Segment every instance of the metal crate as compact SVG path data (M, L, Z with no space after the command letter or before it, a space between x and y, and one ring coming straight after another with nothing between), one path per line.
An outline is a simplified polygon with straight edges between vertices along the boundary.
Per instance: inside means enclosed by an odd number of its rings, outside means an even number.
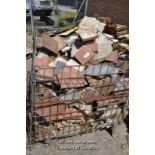
M27 79L27 105L26 109L27 113L27 132L28 138L30 143L39 141L43 141L57 138L62 138L81 134L112 127L116 123L120 123L127 114L128 112L128 61L121 62L117 63L109 63L107 62L94 65L63 66L57 67L44 67L35 66L36 44L36 37L39 33L44 32L50 31L50 34L58 33L65 30L67 28L60 28L62 29L47 27L35 27L33 19L32 21L33 37L33 49L32 66L32 70ZM74 23L68 27L72 27L75 23ZM31 20L32 18L32 10L31 12ZM78 10L77 16L79 12Z

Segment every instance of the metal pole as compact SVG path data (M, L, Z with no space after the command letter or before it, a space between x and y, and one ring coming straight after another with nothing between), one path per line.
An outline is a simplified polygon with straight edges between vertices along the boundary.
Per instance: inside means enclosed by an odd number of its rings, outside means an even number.
M32 39L33 49L32 62L32 66L31 69L33 75L34 73L34 64L35 50L35 32L36 34L35 30L36 31L34 27L34 23L32 9L32 0L29 0L30 14L31 20L32 34Z
M88 4L88 0L86 0L85 9L85 17L87 14Z
M73 21L73 23L74 23L78 16L82 8L82 7L86 1L87 0L83 0L83 1L75 17Z

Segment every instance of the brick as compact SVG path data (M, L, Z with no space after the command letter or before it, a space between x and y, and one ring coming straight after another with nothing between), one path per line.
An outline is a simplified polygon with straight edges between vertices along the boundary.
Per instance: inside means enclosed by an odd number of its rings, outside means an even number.
M90 48L85 45L84 46L83 45L75 55L75 58L83 65L87 63L93 58L94 54Z

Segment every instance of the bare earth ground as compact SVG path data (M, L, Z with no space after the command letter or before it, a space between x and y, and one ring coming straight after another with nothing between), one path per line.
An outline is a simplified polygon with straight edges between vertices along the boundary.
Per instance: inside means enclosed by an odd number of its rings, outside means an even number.
M118 127L117 137L113 138L112 137L106 130L99 131L93 132L95 133L90 133L77 136L64 139L66 142L70 141L74 143L75 142L80 141L81 143L79 144L61 144L60 140L53 140L49 145L41 144L41 143L33 145L31 150L27 149L27 155L128 155L129 153L126 137L127 132L126 131L126 126L124 123ZM80 150L65 150L59 149L63 147L68 147L71 146L80 146L81 148ZM85 149L87 150L82 150L82 148L90 147L92 146L96 147L99 150L93 150ZM95 144L82 144L83 141L84 142L89 142L94 140Z
M71 141L73 142L80 141L82 142L79 144L62 144L61 145L60 140L54 140L48 145L47 145L40 143L34 145L31 149L27 149L27 155L127 155L129 154L128 150L129 151L126 138L127 133L128 135L126 126L123 122L118 128L117 135L117 137L113 138L112 137L106 130L99 131L93 132L95 133L90 133L64 139L66 141ZM59 149L65 146L65 147L74 146L79 146L81 147L80 150L61 150ZM32 62L32 60L31 58L26 60L27 70L28 71L30 71ZM94 146L98 148L98 150L93 150L85 149L87 150L83 150L81 149L87 146L87 147ZM29 48L33 47L31 45L30 39L31 41L31 36L27 38L27 47ZM83 141L87 142L92 141L97 142L94 144L82 144Z

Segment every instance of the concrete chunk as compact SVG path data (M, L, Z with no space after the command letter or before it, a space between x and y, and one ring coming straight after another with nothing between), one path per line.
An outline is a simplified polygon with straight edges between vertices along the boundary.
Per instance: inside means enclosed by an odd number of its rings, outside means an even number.
M96 31L103 32L104 28L106 24L102 23L98 20L96 18L90 17L85 16L81 21L79 25L79 29L83 29L87 30L85 29L96 30L94 31L98 32Z
M86 42L84 41L90 41L95 39L99 36L98 35L94 30L78 30L77 32L82 40L82 41Z
M100 33L99 38L96 39L96 43L98 44L98 53L96 54L95 55L91 61L89 62L92 64L97 64L103 61L104 61L104 60L113 50L112 46L112 42L105 36L102 34L101 35Z

